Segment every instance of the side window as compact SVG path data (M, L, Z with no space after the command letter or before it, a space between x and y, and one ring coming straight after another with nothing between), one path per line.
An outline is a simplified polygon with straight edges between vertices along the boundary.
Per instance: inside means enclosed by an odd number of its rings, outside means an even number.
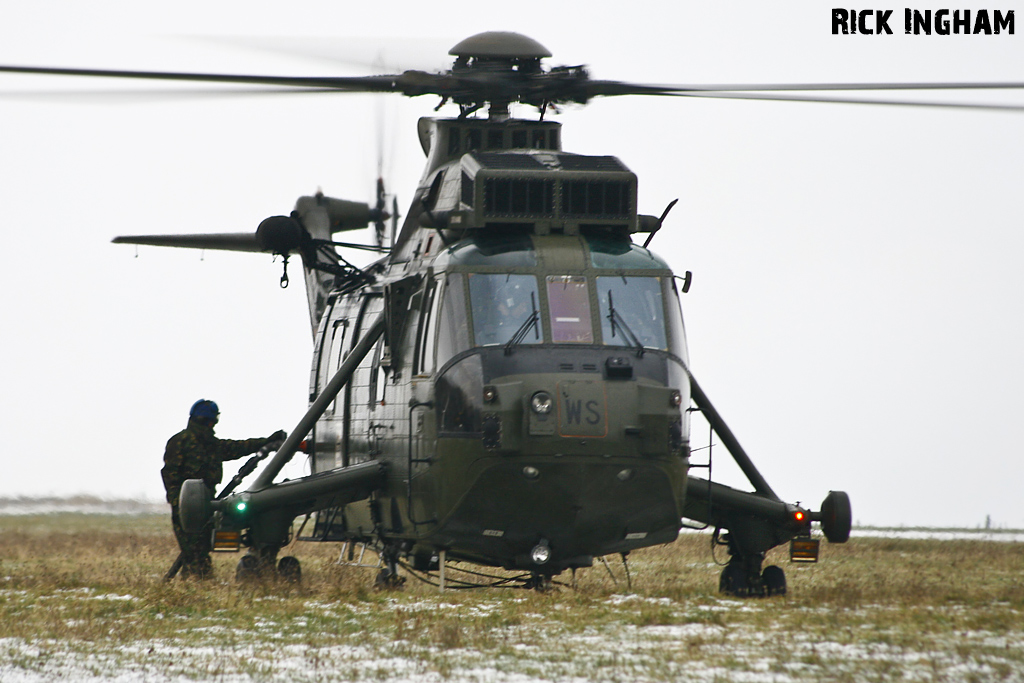
M434 335L436 327L437 311L440 302L441 284L442 280L439 278L426 284L426 290L421 300L421 304L414 374L431 374L434 369Z
M309 402L313 402L320 391L324 383L323 377L326 373L325 367L328 361L328 354L332 331L331 321L335 305L335 299L331 298L324 313L317 332L313 362L310 373Z
M482 362L479 355L470 355L457 362L438 379L436 387L437 412L441 433L478 433L482 430L483 392L483 377Z
M440 310L437 320L436 367L441 367L444 363L457 354L469 348L469 340L464 286L461 274L455 273L447 277Z
M330 334L328 362L325 365L325 374L321 383L321 387L325 386L335 374L344 358L344 346L347 336L348 322L347 318L334 321ZM336 406L336 399L332 403L328 410L329 413L333 414Z
M684 323L682 315L678 292L676 288L674 278L667 278L667 294L668 302L667 311L670 336L670 351L676 355L686 363L689 363Z
M386 399L387 379L387 370L380 364L385 346L382 338L376 345L373 352L373 358L370 375L370 401L369 406L372 410L383 404Z

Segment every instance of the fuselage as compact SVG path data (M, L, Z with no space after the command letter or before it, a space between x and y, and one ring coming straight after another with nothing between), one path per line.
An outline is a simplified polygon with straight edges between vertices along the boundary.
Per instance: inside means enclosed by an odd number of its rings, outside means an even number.
M673 540L679 529L687 469L689 385L685 369L685 339L673 274L663 261L624 237L518 233L477 234L447 246L433 241L429 269L416 281L391 280L391 304L405 309L398 339L381 339L315 428L315 470L323 471L378 458L389 463L389 486L371 500L319 513L316 534L327 541L378 535L406 539L417 556L444 548L450 556L506 567L531 567L530 550L543 542L551 548L550 570L589 565L593 557ZM317 336L311 395L316 395L358 339L362 328L385 308L385 284L329 299ZM398 284L410 289L404 297L393 294Z
M392 255L374 266L375 284L321 295L311 288L315 346L309 398L317 397L373 320L384 314L386 332L315 426L313 466L317 473L377 459L387 463L388 484L369 500L319 512L313 538L328 540L380 538L398 542L417 559L444 549L451 558L551 573L590 563L593 557L674 540L680 527L688 466L690 384L686 370L686 342L673 273L665 262L629 239L644 223L636 209L636 177L614 157L588 157L561 152L559 125L549 122L424 119L419 128L429 163ZM530 553L545 545L551 558L539 569Z

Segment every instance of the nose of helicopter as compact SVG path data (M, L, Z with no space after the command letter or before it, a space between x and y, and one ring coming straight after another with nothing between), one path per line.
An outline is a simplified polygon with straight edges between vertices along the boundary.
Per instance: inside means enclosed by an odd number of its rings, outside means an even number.
M589 566L594 556L624 552L654 544L671 542L677 536L681 514L673 488L681 484L671 468L651 460L637 461L619 457L555 456L548 458L528 456L521 458L493 457L476 462L468 474L474 480L441 530L441 534L461 538L469 551L509 569L528 569L542 573L557 573L567 568ZM547 549L538 557L538 545Z
M554 575L567 568L589 566L594 557L672 541L679 531L688 467L687 432L682 404L689 401L688 387L670 367L670 359L654 351L644 353L589 345L571 348L519 347L507 355L500 347L482 349L452 365L435 385L438 457L431 466L434 502L423 502L438 513L432 543L439 547L458 547L460 555L478 562Z

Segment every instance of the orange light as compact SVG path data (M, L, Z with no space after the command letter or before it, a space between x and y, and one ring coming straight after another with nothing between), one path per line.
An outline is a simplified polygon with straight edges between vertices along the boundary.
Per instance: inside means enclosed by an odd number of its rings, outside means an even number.
M802 511L798 511L795 513L795 517L796 521L801 522L803 521L805 516L803 512Z

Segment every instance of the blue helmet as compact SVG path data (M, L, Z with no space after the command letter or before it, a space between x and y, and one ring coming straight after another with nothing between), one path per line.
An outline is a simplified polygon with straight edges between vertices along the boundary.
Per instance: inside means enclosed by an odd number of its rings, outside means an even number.
M217 419L219 413L219 409L216 403L210 400L200 399L191 406L189 417L213 420Z

